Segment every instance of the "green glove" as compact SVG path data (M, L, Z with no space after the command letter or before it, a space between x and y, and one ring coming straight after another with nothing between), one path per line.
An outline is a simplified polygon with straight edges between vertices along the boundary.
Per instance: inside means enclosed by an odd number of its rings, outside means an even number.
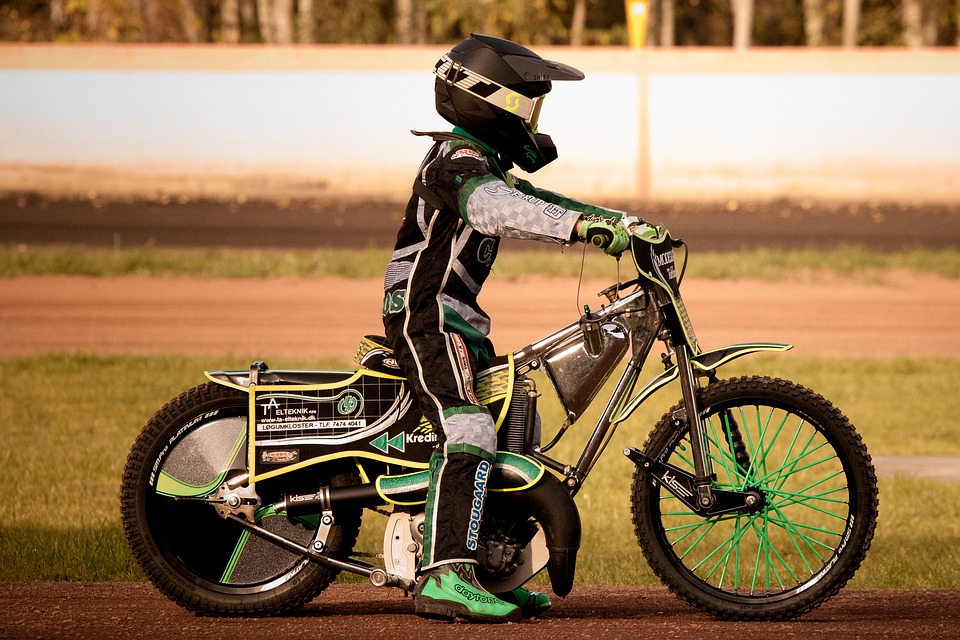
M618 221L595 218L585 218L582 223L579 236L581 240L602 249L609 255L618 256L630 246L630 236L625 227L621 225Z

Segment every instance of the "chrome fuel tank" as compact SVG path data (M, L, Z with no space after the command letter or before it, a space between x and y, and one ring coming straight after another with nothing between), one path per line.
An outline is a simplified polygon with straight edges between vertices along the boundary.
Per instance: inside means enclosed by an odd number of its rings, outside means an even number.
M597 355L591 355L585 342L583 333L576 331L568 338L544 354L542 359L545 372L553 385L563 405L567 415L572 420L576 420L591 402L623 357L629 347L629 331L626 325L620 323L619 319L611 319L603 322L600 326L600 332L602 339L602 347Z

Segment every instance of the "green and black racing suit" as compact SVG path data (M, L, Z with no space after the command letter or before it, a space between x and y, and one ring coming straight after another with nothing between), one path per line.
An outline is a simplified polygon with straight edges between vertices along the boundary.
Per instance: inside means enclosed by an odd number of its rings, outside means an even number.
M427 502L422 571L450 562L475 562L479 527L486 493L486 482L495 454L497 439L494 420L474 396L473 379L478 363L494 355L487 339L491 322L476 300L495 260L501 236L567 244L576 239L574 231L578 218L619 214L540 189L500 169L496 153L458 128L451 134L432 134L435 142L420 167L385 277L383 314L385 333L428 421L441 436L442 450L431 457L431 479Z

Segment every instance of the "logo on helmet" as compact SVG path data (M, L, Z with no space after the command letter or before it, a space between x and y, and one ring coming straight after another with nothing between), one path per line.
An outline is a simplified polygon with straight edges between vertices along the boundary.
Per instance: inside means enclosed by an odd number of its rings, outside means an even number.
M504 109L512 113L516 112L520 107L522 97L519 93L515 92L511 92L506 96Z

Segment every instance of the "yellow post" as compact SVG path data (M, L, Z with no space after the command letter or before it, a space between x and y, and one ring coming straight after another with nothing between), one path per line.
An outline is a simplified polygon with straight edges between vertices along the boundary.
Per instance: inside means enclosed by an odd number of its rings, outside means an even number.
M630 46L634 49L640 49L644 46L647 28L649 0L625 0L626 10L627 24Z

